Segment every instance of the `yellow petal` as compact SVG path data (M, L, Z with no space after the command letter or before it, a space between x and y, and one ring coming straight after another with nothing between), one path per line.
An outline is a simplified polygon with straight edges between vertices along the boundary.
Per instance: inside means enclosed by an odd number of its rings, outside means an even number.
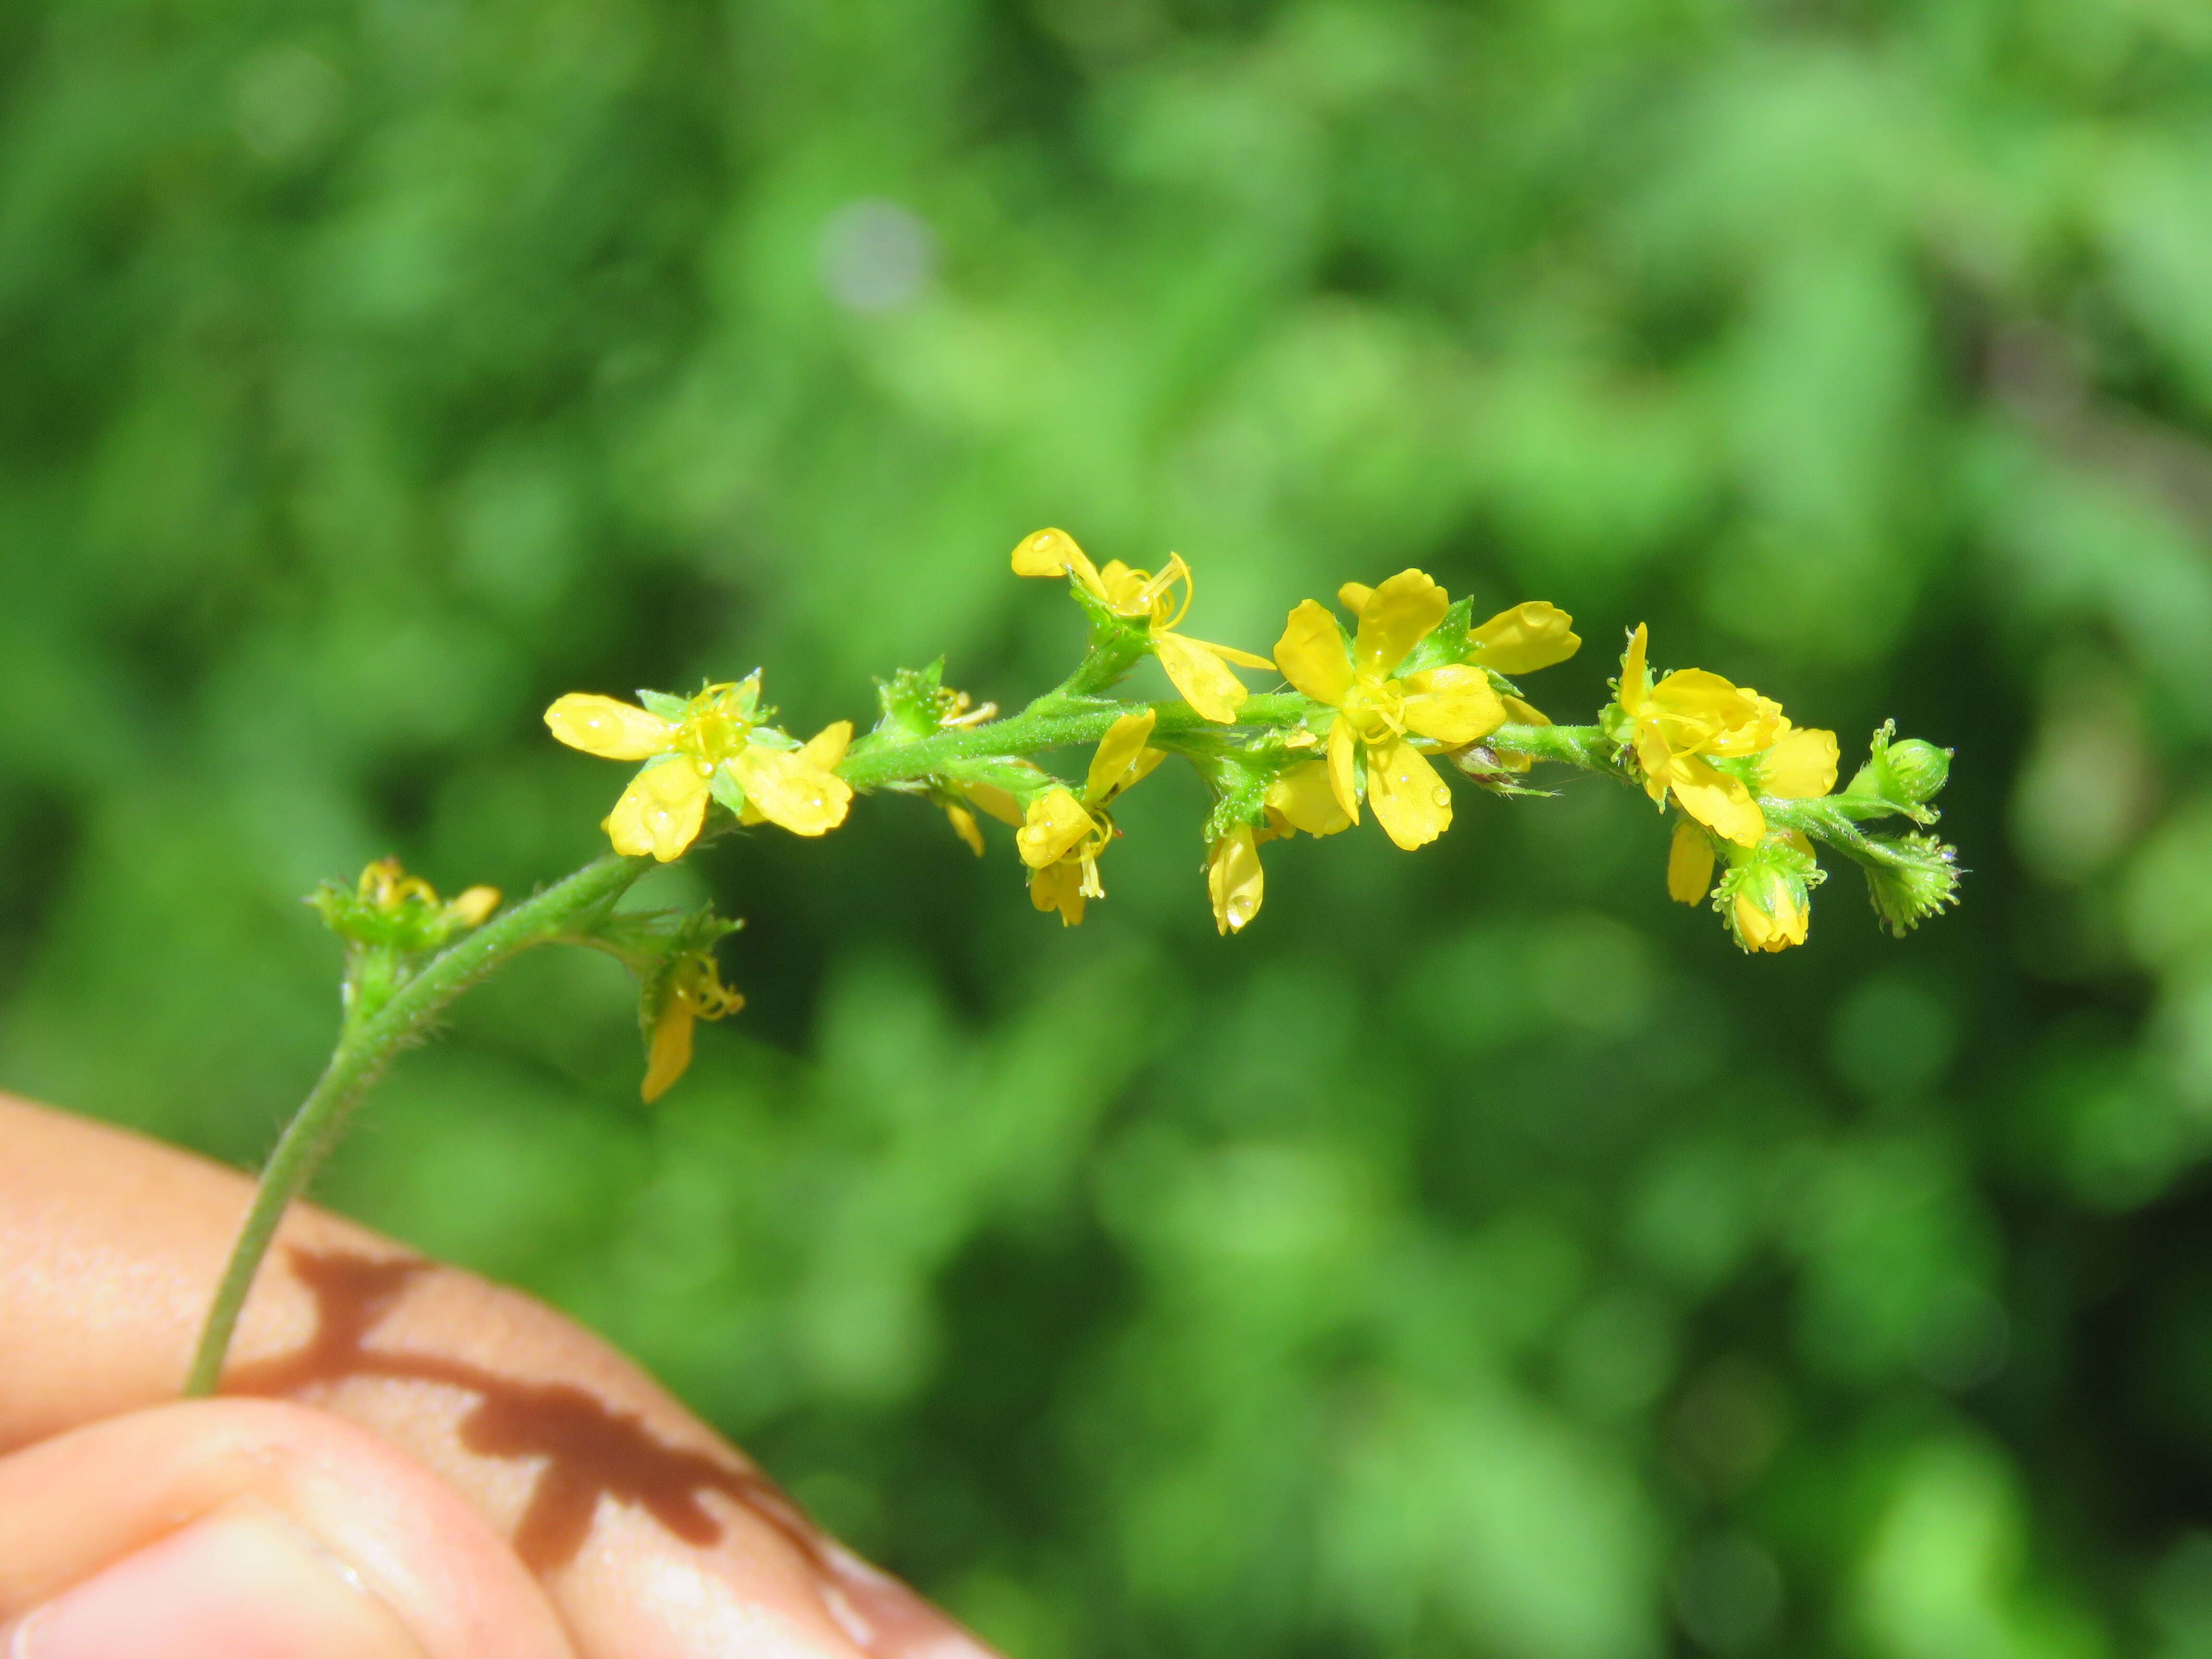
M1686 905L1700 902L1711 890L1716 858L1709 838L1694 824L1684 818L1675 823L1667 865L1666 879L1669 897Z
M1273 659L1216 642L1189 640L1190 643L1235 664L1243 666L1272 672L1275 671L1276 665Z
M831 771L842 762L850 741L854 728L851 720L841 720L826 726L797 751L799 760L810 768L823 771Z
M1453 664L1406 677L1402 717L1408 730L1454 748L1472 742L1505 724L1507 710L1483 669Z
M1643 774L1647 794L1662 811L1674 764L1673 757L1663 738L1656 732L1647 727L1638 732L1634 742L1634 751L1638 769Z
M777 750L750 744L727 763L744 790L749 805L766 819L800 836L818 836L842 823L853 797L850 787L831 773L808 763L802 751Z
M945 809L952 830L971 850L977 858L985 857L986 848L974 813L964 806L947 804Z
M1780 939L1774 921L1747 891L1739 890L1734 897L1731 908L1739 938L1747 951L1779 951L1787 943Z
M1744 782L1694 757L1677 757L1671 763L1667 778L1676 800L1688 814L1723 838L1747 847L1755 845L1765 833L1765 817Z
M658 1099L688 1068L693 1055L695 1014L679 1000L672 997L657 1016L650 1041L647 1068L641 1089L641 1099L649 1103Z
M1340 604L1356 618L1361 615L1375 591L1370 586L1357 582L1347 582L1340 586L1337 595Z
M1378 823L1398 847L1410 851L1436 839L1451 823L1452 811L1450 791L1424 756L1406 741L1395 739L1369 748L1366 797Z
M1352 665L1339 625L1329 611L1309 599L1288 613L1285 629L1274 648L1274 664L1297 690L1315 701L1332 707L1340 705L1352 682Z
M650 855L665 863L680 856L699 834L709 797L708 783L694 762L685 757L645 768L636 774L603 825L616 851L628 856Z
M1806 941L1809 919L1806 908L1797 902L1793 888L1777 878L1765 883L1765 907L1749 890L1738 890L1731 909L1741 938L1747 950L1775 952Z
M1652 688L1647 714L1669 723L1669 744L1679 750L1693 746L1718 756L1754 753L1771 744L1780 724L1778 705L1707 671L1691 669L1671 673Z
M1622 671L1619 684L1619 702L1623 710L1633 717L1639 714L1648 699L1649 684L1646 658L1648 632L1646 625L1640 623L1633 631L1622 663Z
M1150 616L1152 607L1154 579L1150 573L1128 567L1120 560L1113 560L1097 572L1094 590L1117 615L1134 618Z
M1159 763L1160 752L1147 750L1146 745L1156 722L1155 711L1147 708L1118 718L1099 742L1087 775L1085 799L1091 805L1103 805L1119 793L1134 784Z
M1018 827L1025 820L1023 810L1014 796L1008 791L996 785L985 782L967 782L957 787L976 807L1001 823Z
M1316 760L1292 767L1278 776L1269 786L1266 798L1267 806L1293 829L1317 837L1334 834L1350 827L1353 821L1338 800L1326 762Z
M1104 591L1097 572L1073 537L1057 528L1047 528L1027 536L1015 548L1011 559L1014 574L1044 578L1071 573L1092 593L1104 599Z
M1379 678L1396 668L1415 645L1440 623L1449 606L1446 592L1419 569L1410 568L1391 577L1378 586L1362 610L1354 644L1356 668L1361 678Z
M1086 900L1081 890L1083 877L1079 865L1074 860L1058 861L1033 871L1030 882L1030 892L1034 908L1040 911L1058 910L1065 927L1079 925L1084 916Z
M471 886L455 897L447 907L449 913L468 927L472 928L481 925L498 906L501 896L500 890L492 886L478 884Z
M1574 654L1582 641L1571 632L1571 617L1547 602L1526 602L1494 616L1469 635L1469 643L1479 650L1480 665L1509 676L1533 672L1563 661Z
M1068 789L1056 787L1029 805L1024 826L1016 835L1018 850L1024 862L1034 870L1054 866L1095 830L1092 816Z
M1330 729L1326 763L1334 799L1352 824L1359 822L1358 781L1354 765L1357 739L1348 720L1339 717Z
M1219 934L1239 931L1256 915L1263 898L1264 878L1252 826L1238 823L1209 850L1207 870L1208 890Z
M1761 792L1766 795L1786 799L1810 799L1827 794L1834 787L1838 768L1838 747L1834 732L1815 728L1788 729L1760 761Z
M545 712L544 721L554 736L566 745L605 759L641 761L668 751L679 728L672 723L638 707L605 696L591 694L568 694L557 699Z
M1155 653L1172 684L1203 720L1229 725L1248 696L1249 690L1212 648L1173 632L1154 632L1152 638Z
M1056 528L1047 528L1030 534L1016 545L1012 556L1012 574L1025 577L1051 577L1063 574L1075 560L1089 562L1071 535Z

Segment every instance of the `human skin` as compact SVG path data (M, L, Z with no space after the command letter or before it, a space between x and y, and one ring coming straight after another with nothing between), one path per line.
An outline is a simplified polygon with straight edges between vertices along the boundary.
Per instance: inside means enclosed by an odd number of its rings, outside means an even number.
M240 1174L131 1133L0 1095L0 1650L13 1659L115 1659L150 1650L196 1658L495 1659L989 1659L988 1651L906 1589L830 1540L745 1459L605 1343L528 1297L421 1257L367 1230L307 1206L295 1206L246 1304L218 1400L177 1401L195 1334L251 1192ZM160 1632L125 1626L160 1607Z

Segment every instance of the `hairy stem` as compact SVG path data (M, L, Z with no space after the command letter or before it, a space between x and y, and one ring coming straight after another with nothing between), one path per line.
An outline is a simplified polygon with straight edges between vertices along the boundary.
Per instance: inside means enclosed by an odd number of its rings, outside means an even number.
M434 957L372 1017L348 1027L316 1085L283 1133L261 1176L196 1347L184 1390L188 1398L215 1393L241 1309L289 1203L304 1190L337 1137L348 1115L399 1051L420 1040L440 1013L460 994L515 955L574 932L588 913L611 906L649 866L648 860L611 854L601 857L483 927Z
M1584 770L1604 771L1612 769L1615 745L1597 726L1526 725L1507 724L1482 739L1485 745L1498 754L1571 765Z
M1009 718L877 747L859 744L838 771L855 789L866 790L939 775L961 762L1018 756L1098 741L1121 717L1149 707L1155 712L1157 732L1165 734L1228 729L1203 720L1186 702L1170 699L1146 704L1054 692ZM1295 726L1316 708L1306 697L1291 693L1251 696L1239 710L1238 726Z

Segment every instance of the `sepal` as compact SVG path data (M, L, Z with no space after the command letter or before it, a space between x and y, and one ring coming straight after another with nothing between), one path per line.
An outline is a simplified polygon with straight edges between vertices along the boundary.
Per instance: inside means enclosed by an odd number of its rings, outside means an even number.
M1899 837L1869 837L1871 845L1887 855L1881 863L1870 859L1860 860L1868 880L1870 902L1879 920L1896 937L1901 938L1919 922L1956 903L1960 870L1955 848L1931 836L1909 835Z

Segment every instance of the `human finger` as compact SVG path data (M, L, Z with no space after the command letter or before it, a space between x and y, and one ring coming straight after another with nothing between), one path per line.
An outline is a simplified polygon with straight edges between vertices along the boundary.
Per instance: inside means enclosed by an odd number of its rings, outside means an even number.
M530 1298L415 1255L373 1232L301 1205L289 1217L243 1313L223 1391L307 1402L366 1427L408 1453L459 1492L538 1577L584 1659L687 1659L702 1654L771 1655L781 1659L988 1659L987 1650L894 1579L867 1568L825 1537L761 1472L606 1344ZM0 1449L172 1398L251 1188L237 1173L127 1133L0 1097L0 1321L20 1361L0 1376Z

